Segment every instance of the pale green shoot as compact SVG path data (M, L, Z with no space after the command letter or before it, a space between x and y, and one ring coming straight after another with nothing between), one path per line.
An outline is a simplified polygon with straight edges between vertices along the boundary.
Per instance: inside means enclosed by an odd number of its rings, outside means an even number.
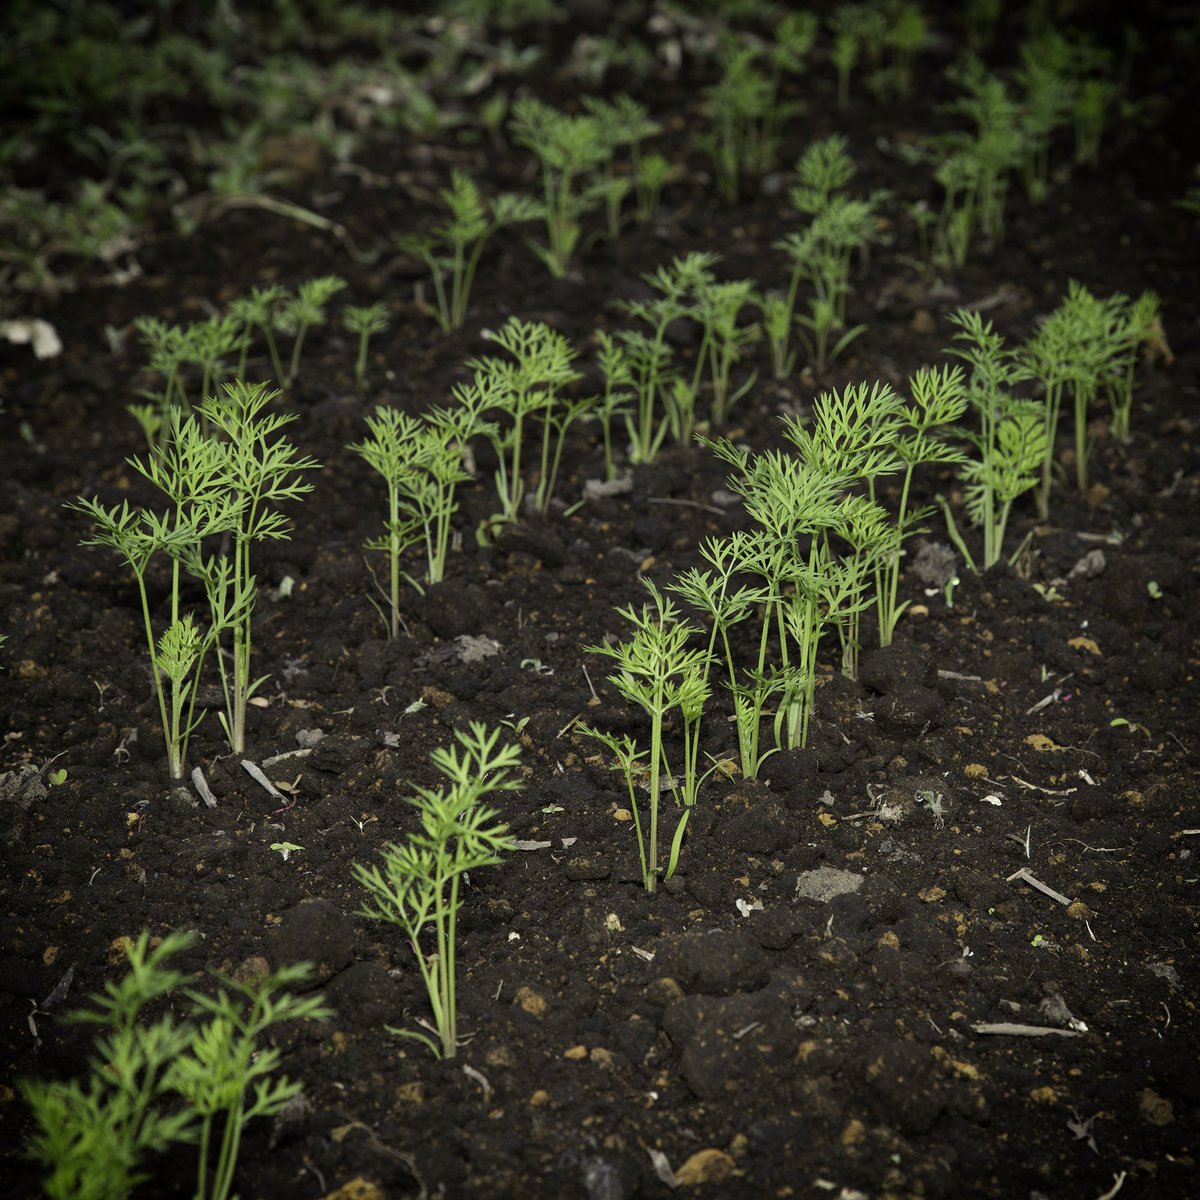
M401 570L401 555L410 546L420 544L425 549L425 583L434 584L442 581L451 537L451 517L457 509L455 494L458 484L470 478L462 463L463 443L450 413L442 409L427 417L411 417L397 409L380 407L365 418L371 435L362 442L348 447L384 478L388 494L384 536L368 542L365 549L387 553L389 561L389 636L397 637L400 630L400 583L402 578L423 594L424 586Z
M589 115L569 115L531 97L521 97L514 103L509 128L515 141L533 151L541 165L543 181L541 212L546 224L547 244L529 243L554 278L563 278L570 268L572 257L581 233L580 218L600 203L605 191L602 179L598 181L592 176L611 155L597 120Z
M275 1025L296 1020L325 1020L334 1014L319 995L297 996L284 989L305 982L314 974L310 963L282 965L276 972L244 982L214 972L221 985L214 996L188 990L194 1013L208 1018L196 1031L187 1050L173 1061L168 1077L169 1086L186 1100L200 1120L198 1168L195 1200L228 1200L231 1194L243 1132L253 1118L276 1116L303 1090L300 1082L274 1076L284 1056L278 1047L260 1045L261 1036ZM216 1129L220 1128L220 1142L215 1165L209 1165Z
M437 306L436 319L444 333L461 328L465 323L476 270L486 244L494 233L505 226L534 219L541 213L538 204L526 197L505 193L488 202L470 177L454 169L449 187L439 194L449 213L449 220L435 227L431 236L405 235L396 238L397 247L425 261L431 273Z
M498 811L481 804L488 794L519 789L522 785L513 775L520 763L520 749L512 745L497 746L501 731L473 721L469 733L455 731L456 747L440 747L431 754L432 763L450 784L438 790L417 787L409 801L419 812L421 829L409 835L405 845L389 844L382 850L384 866L352 864L353 877L369 891L370 899L359 912L365 917L398 925L405 932L416 959L434 1014L436 1041L418 1032L388 1028L391 1032L420 1041L442 1058L454 1058L458 1047L456 988L457 914L462 904L460 885L467 873L502 861L502 855L514 848L506 825L497 821ZM436 950L428 955L421 945L421 934L432 925L436 936Z
M646 839L638 817L637 828L645 890L652 893L675 872L688 817L707 773L699 774L699 738L704 705L710 694L707 682L709 652L687 645L699 628L681 620L677 608L648 578L643 580L653 603L636 610L633 605L617 610L634 628L628 641L586 647L588 651L612 658L618 665L617 673L607 678L625 698L644 710L651 722L648 773L650 820ZM660 792L668 789L681 811L665 866L659 864L658 847ZM581 731L605 745L617 756L629 784L633 803L632 773L643 755L632 743L585 727ZM683 772L678 780L672 775L664 739L664 727L672 711L679 713L683 729Z
M251 679L251 620L257 587L251 567L252 546L255 542L288 538L289 520L273 504L302 497L313 489L294 477L300 472L319 468L317 460L298 455L294 446L278 433L296 416L266 412L267 406L279 393L262 384L251 384L238 380L224 386L222 396L206 397L196 410L224 440L214 442L220 450L226 488L235 508L231 553L197 561L193 569L202 576L213 615L213 627L223 627L233 613L231 663L227 668L224 655L217 656L226 707L221 719L234 754L245 751L246 704L267 676Z
M360 394L366 390L365 378L370 337L386 329L388 324L387 307L383 302L377 302L367 306L343 306L343 320L347 330L358 336L358 343L355 367L356 388Z
M311 279L301 283L295 295L288 297L281 308L280 319L282 326L293 333L294 338L290 362L286 375L280 384L285 388L291 388L298 374L302 348L308 329L325 324L326 318L326 307L334 295L346 286L346 281L338 276L328 275Z

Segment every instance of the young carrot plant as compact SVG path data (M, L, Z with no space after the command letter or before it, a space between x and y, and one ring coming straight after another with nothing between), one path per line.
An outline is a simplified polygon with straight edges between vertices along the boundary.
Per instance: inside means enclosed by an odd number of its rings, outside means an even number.
M152 947L148 931L126 947L128 974L90 998L90 1007L71 1014L68 1020L101 1026L107 1031L98 1036L86 1088L78 1082L23 1081L20 1086L39 1127L27 1143L28 1153L51 1172L43 1183L46 1196L124 1200L137 1185L153 1178L144 1160L177 1144L199 1144L196 1200L228 1200L235 1174L242 1131L253 1117L275 1115L301 1091L301 1084L273 1076L282 1058L279 1049L258 1045L261 1034L282 1020L325 1019L332 1014L317 995L298 997L282 989L310 978L312 965L299 962L245 985L221 976L222 987L215 998L187 990L196 1014L209 1016L203 1024L179 1023L169 1013L148 1026L142 1019L146 1007L179 991L187 976L167 966L165 960L194 944L193 934L172 932ZM210 1176L209 1156L217 1117L223 1130L215 1172ZM183 1097L185 1107L167 1106L173 1096Z
M708 538L700 547L700 553L711 569L692 568L678 576L669 587L712 622L707 654L712 662L719 663L731 694L739 748L740 768L744 778L755 779L762 763L774 750L760 751L761 725L771 696L783 690L784 676L770 672L768 659L770 620L763 621L758 644L758 661L748 668L742 667L733 651L732 631L763 609L771 597L768 584L742 582L739 576L764 574L755 569L760 560L759 544L752 534L739 530L724 538Z
M581 218L604 200L604 183L597 173L611 154L596 118L588 115L569 115L530 97L522 97L514 103L509 128L515 141L533 151L541 165L544 192L539 212L546 224L547 244L529 243L554 278L562 278L568 273L575 248L581 235Z
M1144 291L1135 300L1122 304L1115 324L1113 345L1105 373L1111 408L1111 434L1120 441L1128 441L1131 435L1131 419L1135 381L1135 371L1139 354L1144 345L1155 340L1165 346L1159 297L1154 291Z
M267 385L235 381L225 386L222 396L206 397L196 410L224 440L214 440L222 458L222 477L233 506L231 554L218 553L203 560L198 554L193 570L201 575L209 602L214 627L228 625L227 614L234 612L228 668L223 655L217 655L226 711L220 716L233 753L244 752L247 703L267 677L251 678L252 638L252 614L257 587L252 569L252 547L257 541L287 539L289 522L273 504L301 498L313 488L295 477L301 472L318 468L320 464L312 458L299 456L287 438L274 436L296 417L265 411L278 392L267 390Z
M829 17L829 26L834 38L829 57L837 72L837 92L839 109L848 108L852 73L866 49L869 64L879 68L886 30L884 15L880 9L865 3L840 4Z
M694 136L697 147L711 159L718 189L728 201L736 200L743 174L758 179L774 169L785 123L804 109L801 102L782 98L783 77L802 73L818 31L818 22L811 12L784 13L775 25L772 39L761 46L728 42L721 52L721 78L705 89L704 111L711 127Z
M193 1039L193 1030L167 1013L151 1025L142 1020L145 1008L180 987L186 976L164 965L169 957L191 944L192 936L173 932L151 949L148 932L125 947L130 971L116 983L107 983L104 994L90 997L91 1007L70 1014L70 1021L100 1025L106 1031L97 1037L86 1085L74 1080L67 1082L20 1081L19 1089L33 1115L37 1127L26 1143L27 1154L47 1172L42 1185L47 1197L87 1197L96 1200L125 1200L137 1185L151 1179L145 1160L178 1144L194 1143L197 1139L194 1113L187 1109L167 1111L172 1065Z
M808 300L809 314L794 318L809 334L803 336L817 371L823 370L827 362L837 357L866 327L861 325L845 329L846 303L850 290L850 271L854 253L864 256L871 242L879 239L879 210L887 195L880 191L860 200L840 193L855 171L844 137L835 135L811 145L796 165L797 183L791 191L791 205L811 220L807 229L787 235L774 245L791 259L792 267L784 305L772 313L772 361L787 374L794 360L787 345L801 280L810 283L815 294Z
M619 330L615 336L628 363L636 401L634 412L626 418L634 463L652 462L669 432L682 442L691 434L688 414L677 409L675 384L679 377L673 365L673 351L666 339L667 329L674 321L695 315L695 292L716 282L711 270L720 257L710 252L693 252L641 277L658 294L648 301L619 301L617 308L650 326L650 333L634 330Z
M965 93L947 107L973 120L976 132L957 131L934 139L935 178L946 192L934 239L934 261L962 266L977 234L989 248L1000 244L1004 234L1004 217L1010 173L1028 158L1025 134L1018 107L1002 79L988 71L978 58L970 54L947 70L947 77Z
M724 438L700 440L733 469L727 486L743 498L746 510L756 526L751 537L730 542L726 548L734 554L733 572L760 580L763 602L758 660L750 672L749 704L761 712L766 696L779 696L773 723L777 749L806 746L814 696L818 647L825 632L839 626L870 603L865 594L867 559L856 563L841 556L837 536L853 532L850 522L861 518L845 500L853 475L839 473L832 447L805 431L800 421L785 421L785 437L802 450L798 456L774 449L755 456ZM869 465L879 460L869 455L864 461Z
M895 441L896 452L903 464L903 476L898 507L890 539L876 566L875 594L880 646L890 645L897 624L908 604L897 602L903 542L923 531L921 524L932 511L931 507L909 510L910 490L914 471L923 464L963 464L966 456L935 432L955 426L965 414L969 402L962 368L921 368L909 381L911 400L904 414L904 430Z
M761 336L761 328L757 323L738 324L741 312L757 300L752 279L721 282L705 278L695 286L692 314L702 327L702 336L689 395L694 398L699 392L701 378L706 368L711 391L710 424L714 430L723 426L733 405L751 390L757 378L757 372L753 372L733 391L731 382L732 370L741 359L744 349ZM690 439L693 430L691 419L679 422L678 439Z
M303 344L308 330L326 324L326 307L334 295L346 286L346 281L337 276L328 275L311 279L300 284L295 294L287 298L280 311L279 318L281 326L293 335L292 353L286 375L280 382L285 389L291 389L298 375Z
M795 445L800 467L817 477L827 479L835 500L834 521L813 532L816 553L809 562L828 564L829 578L836 582L844 602L830 613L842 644L842 672L855 678L861 645L860 628L861 614L870 602L872 581L877 593L883 567L897 548L899 527L891 522L886 511L876 500L876 481L899 470L905 462L899 448L908 417L904 401L889 385L879 383L848 386L841 391L823 393L814 401L812 418L806 422L793 417L785 418L785 437ZM868 495L864 496L853 490L865 483Z
M456 170L451 173L451 185L439 194L449 213L449 220L433 228L431 235L404 235L396 238L397 248L422 260L431 272L437 308L436 319L443 333L461 328L465 322L476 271L485 246L494 233L505 226L535 219L541 213L538 204L528 197L505 193L488 202L469 176Z
M662 132L659 124L651 119L645 106L622 93L610 102L594 96L582 96L583 109L596 123L598 135L606 152L601 164L601 179L598 185L605 203L608 235L613 241L619 236L621 223L621 204L635 187L639 189L638 206L639 214L646 210L652 212L657 203L651 196L656 168L643 172L641 145L644 140ZM628 175L618 175L616 168L616 151L628 146L630 159Z
M356 387L360 394L366 391L365 378L370 337L386 329L388 322L386 305L381 301L368 306L344 306L343 311L343 319L346 329L359 337L355 365L355 375Z
M416 959L433 1013L435 1039L417 1031L388 1028L391 1032L423 1042L437 1057L454 1058L458 1047L456 984L457 916L463 902L459 889L468 872L499 863L514 846L496 810L481 803L492 793L515 790L523 786L513 775L519 765L520 751L515 745L498 745L501 731L473 721L468 732L455 731L456 746L437 748L430 757L435 767L449 783L438 790L416 787L410 802L420 814L421 828L402 845L391 843L382 849L383 867L353 864L354 878L368 890L369 898L359 914L396 925L404 931ZM422 934L431 927L435 933L436 949L429 955L421 945Z
M195 1200L230 1200L243 1132L253 1118L277 1116L302 1090L301 1083L275 1074L283 1057L279 1047L261 1045L262 1035L275 1025L297 1020L325 1020L334 1014L319 995L298 996L285 989L305 982L314 974L310 963L294 963L246 982L215 973L220 985L215 996L187 989L195 1014L206 1016L183 1053L173 1060L168 1076L169 1087L186 1101L199 1120L199 1151ZM220 1147L215 1147L215 1134L220 1129ZM210 1161L216 1148L216 1162Z
M764 144L763 139L776 100L769 77L757 66L757 50L748 46L733 46L726 50L722 59L722 74L719 80L705 89L704 111L711 127L695 135L696 146L712 160L718 191L731 203L736 201L742 172L774 160L774 145Z
M589 652L601 654L616 661L617 673L608 677L623 697L640 707L651 720L649 750L639 750L635 741L583 726L580 731L612 751L626 779L635 825L645 891L655 893L659 882L669 880L677 867L687 822L707 773L699 770L701 725L704 707L710 694L707 682L709 651L688 645L699 628L679 619L677 607L649 579L645 581L652 603L637 609L632 605L616 611L634 627L630 640L586 647ZM665 864L659 862L659 799L665 789L674 799L679 815ZM683 745L681 775L673 776L664 737L672 713L680 715ZM644 761L649 799L649 827L644 829L636 794L636 783Z
M613 443L612 429L615 418L629 415L628 403L633 397L633 392L622 390L632 384L633 376L629 358L608 331L598 330L595 336L598 344L597 364L605 380L605 388L597 403L594 414L601 424L605 462L605 478L609 481L617 479L617 469Z
M256 327L262 334L267 346L274 378L278 381L284 380L285 372L274 332L282 327L282 309L288 298L288 292L282 286L274 284L264 288L254 287L248 296L238 297L230 303L230 312L242 323L243 335L236 378L245 378L251 340L249 334Z
M425 586L401 570L403 551L418 543L425 550L425 583L434 584L442 581L451 535L450 519L457 508L455 494L458 484L470 478L463 466L462 453L466 434L473 432L459 421L463 410L435 410L427 417L411 417L394 408L379 407L365 418L371 435L362 442L348 447L384 478L388 495L384 535L367 543L367 550L386 552L389 561L388 624L390 636L397 637L400 630L400 583L402 578L422 594Z
M982 560L977 565L958 530L947 501L938 497L952 539L973 571L986 570L999 561L1013 502L1038 485L1046 448L1047 433L1042 405L1013 395L1012 387L1028 378L1028 372L991 326L975 310L959 309L949 318L960 330L953 336L966 347L949 351L969 364L968 394L978 425L966 435L978 454L963 464L959 473L965 486L965 507L972 524L982 528L984 545Z
M217 641L246 618L254 597L249 583L226 587L211 608L207 630L200 626L192 613L182 611L182 571L197 573L203 540L232 531L239 521L243 500L230 492L225 458L217 444L203 434L194 415L184 418L177 407L168 413L167 436L151 450L146 460L129 459L130 465L163 492L172 507L165 513L131 508L127 501L113 508L82 497L67 506L90 516L97 532L82 544L107 546L117 552L134 575L166 749L169 777L177 780L185 774L189 737L203 716L195 711L204 660ZM156 638L146 579L152 564L162 554L170 560L170 606L168 624Z
M508 522L518 520L525 487L522 471L523 442L527 424L535 420L540 424L540 456L538 482L532 499L535 510L541 513L549 510L566 432L571 424L591 408L595 400L564 397L560 392L583 377L571 364L578 354L565 337L541 322L523 322L513 317L498 330L484 335L511 356L507 358L488 357L467 362L475 372L475 389L463 397L478 405L473 414L481 420L485 412L495 412L507 419L501 424L495 421L475 426L490 439L499 459L495 482L501 505L500 520Z

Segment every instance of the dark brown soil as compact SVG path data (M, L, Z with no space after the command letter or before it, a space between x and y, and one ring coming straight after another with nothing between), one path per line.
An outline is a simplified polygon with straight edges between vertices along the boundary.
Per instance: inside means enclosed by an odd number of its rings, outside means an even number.
M908 612L890 649L868 651L857 683L835 674L836 647L826 647L810 748L769 758L759 781L710 780L691 821L677 876L655 897L642 890L626 796L575 722L644 733L583 647L624 631L613 606L643 601L639 575L661 582L698 561L697 544L740 519L718 500L725 472L702 446L675 448L632 474L632 491L526 522L478 548L473 529L491 510L487 469L462 493L461 542L441 587L405 598L406 637L385 640L360 547L383 519L379 481L350 453L371 404L439 404L507 314L549 321L582 347L646 270L692 248L717 250L729 277L783 282L772 241L792 225L785 197L749 185L737 207L719 202L686 138L699 93L652 79L639 92L667 129L662 151L690 168L652 225L588 247L574 276L555 284L515 236L500 235L483 262L467 330L446 338L414 304L411 271L389 252L391 234L429 222L452 165L493 189L531 186L524 152L374 134L354 154L359 171L315 176L289 194L342 224L379 264L357 266L337 239L268 213L232 210L186 239L164 230L136 252L144 274L122 286L83 274L74 293L19 297L9 307L54 323L66 351L48 362L2 343L0 648L0 772L54 764L67 778L5 794L0 879L0 1170L6 1196L34 1195L35 1175L19 1154L30 1125L15 1079L74 1075L86 1062L85 1036L58 1018L122 971L123 938L190 928L203 940L179 961L189 972L312 959L336 1018L281 1034L286 1073L304 1083L305 1110L292 1122L250 1126L236 1189L243 1197L665 1197L667 1165L696 1193L718 1197L1049 1197L1160 1200L1197 1194L1200 710L1196 693L1200 471L1197 218L1172 204L1189 186L1194 83L1162 33L1139 62L1143 117L1109 137L1098 170L1065 170L1041 209L1013 188L1005 244L937 277L913 268L914 233L897 206L891 240L856 277L851 316L870 328L823 376L760 383L734 412L738 438L758 449L776 444L780 413L853 380L903 381L949 345L948 312L979 303L1008 337L1023 338L1076 278L1096 292L1157 290L1174 359L1142 369L1130 443L1108 441L1099 418L1090 496L1059 488L1047 524L1019 504L1009 545L1033 535L1020 567L962 576L951 606L907 573ZM259 603L257 669L272 676L252 717L248 758L258 763L296 749L303 730L325 734L310 754L268 769L299 796L285 811L230 756L213 714L192 741L218 806L168 786L132 583L111 554L78 546L88 527L62 504L80 495L123 498L140 435L123 410L148 379L130 321L143 312L188 321L267 280L296 283L330 270L348 278L353 303L387 302L392 325L372 346L368 400L354 394L352 342L335 326L313 331L299 386L281 400L299 448L324 462L313 495L291 509L293 536L261 554L263 583L297 582L290 598ZM460 1057L446 1063L386 1032L427 1015L421 982L401 932L354 915L366 897L349 870L413 827L409 782L433 784L428 754L471 721L520 723L526 786L498 801L517 838L539 844L471 877L459 924ZM847 134L862 185L935 200L927 169L903 164L889 146L946 121L930 95L900 109L860 96L844 116L832 104L832 72L813 68L807 113L790 127L783 162L834 128ZM573 506L604 462L591 426L571 441L559 496ZM139 1196L189 1196L191 1158L169 1157ZM1041 1037L981 1032L1000 1021L1047 1028ZM466 662L464 637L492 639L491 656ZM567 86L548 77L530 84L561 103ZM1070 901L1062 905L1014 874L1022 869ZM284 840L304 848L285 861L268 847ZM1095 550L1103 569L1071 574ZM940 794L940 816L915 797ZM920 479L927 500L946 480Z

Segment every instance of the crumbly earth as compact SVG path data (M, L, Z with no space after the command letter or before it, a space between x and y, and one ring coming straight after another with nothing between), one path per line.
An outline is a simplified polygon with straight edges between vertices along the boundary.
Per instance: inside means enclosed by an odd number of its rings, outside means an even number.
M666 127L662 149L689 167L652 224L587 246L572 277L553 283L515 234L498 236L482 264L468 328L444 337L414 302L413 273L388 250L392 233L429 224L436 192L457 165L492 190L529 186L523 151L374 134L359 145L356 171L304 177L289 194L341 223L379 262L359 266L336 238L270 213L229 210L186 238L164 229L136 252L144 274L122 285L83 276L76 292L21 301L64 338L62 357L37 363L26 348L0 345L0 381L6 394L0 512L1 681L0 1173L8 1196L34 1195L36 1177L18 1149L30 1126L14 1081L79 1073L90 1033L60 1018L122 970L124 938L188 928L201 940L177 961L196 977L310 959L335 1018L275 1032L287 1075L303 1082L303 1104L246 1132L237 1189L243 1197L576 1197L628 1200L682 1193L723 1197L1183 1197L1196 1194L1200 1092L1197 986L1200 712L1195 687L1200 440L1196 217L1171 204L1188 186L1193 80L1165 53L1143 60L1150 124L1113 131L1099 169L1063 171L1043 208L1012 189L1005 243L958 271L920 272L906 219L855 277L850 317L870 326L841 362L774 384L762 346L759 383L734 411L735 437L758 449L776 444L781 412L806 412L816 392L861 379L903 382L949 344L948 312L980 305L1010 339L1023 338L1076 278L1097 292L1158 290L1174 359L1142 367L1131 441L1113 443L1097 408L1091 493L1057 487L1048 522L1018 504L1009 545L1031 539L1018 565L962 578L951 599L906 571L908 609L890 649L867 650L857 682L835 673L836 647L825 646L810 747L768 759L759 781L715 777L703 788L674 878L654 897L642 890L627 796L578 723L645 735L585 647L624 629L614 609L697 562L700 539L745 524L713 456L700 446L670 448L622 494L575 503L604 467L595 427L580 427L567 446L558 508L478 547L473 530L492 510L488 461L464 490L446 583L404 600L404 636L385 639L361 548L383 518L379 481L347 450L375 401L415 411L441 401L508 314L551 322L583 348L646 269L693 248L718 250L729 278L783 279L772 241L793 226L785 191L749 183L736 207L719 201L687 139L700 81L646 81L639 93ZM324 462L311 497L291 507L292 538L263 547L262 584L295 586L259 601L256 668L271 677L251 715L248 753L270 775L293 790L283 805L242 770L210 713L191 744L217 805L168 785L132 581L110 553L78 546L87 525L62 505L78 495L143 496L124 459L140 446L124 407L149 380L130 321L143 312L186 322L268 280L294 284L325 271L345 275L355 303L386 302L392 325L371 344L369 398L355 395L352 342L335 326L312 330L299 386L280 400L299 448ZM366 897L349 870L413 828L410 785L436 782L427 756L469 721L506 722L523 748L524 789L496 800L523 848L470 878L459 922L460 1056L447 1062L384 1030L427 1018L420 976L400 930L355 915ZM942 85L896 109L859 95L845 115L832 106L832 72L813 70L808 112L790 128L783 162L834 128L847 134L863 186L934 201L926 170L902 163L892 147L944 124ZM143 1196L190 1196L191 1155L162 1159ZM707 727L713 755L736 749L722 697ZM918 480L924 500L951 482L931 471Z

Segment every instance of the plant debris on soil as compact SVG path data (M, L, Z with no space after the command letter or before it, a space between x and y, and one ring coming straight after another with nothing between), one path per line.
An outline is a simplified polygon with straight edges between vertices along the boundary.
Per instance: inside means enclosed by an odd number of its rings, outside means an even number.
M125 969L124 946L142 930L200 934L175 964L197 980L309 960L334 1018L271 1030L303 1100L246 1130L235 1189L242 1197L653 1198L674 1192L722 1197L1030 1197L1155 1200L1198 1195L1200 831L1196 615L1200 610L1200 308L1197 216L1176 204L1193 181L1196 87L1179 17L1139 25L1135 113L1113 120L1096 166L1063 165L1040 207L1013 181L1003 241L957 267L924 267L900 201L939 201L928 170L895 150L947 125L945 67L962 49L955 19L944 15L912 98L883 104L858 85L842 112L824 47L788 88L808 103L785 124L779 178L743 179L736 204L723 199L690 139L715 60L616 69L594 86L567 73L576 37L604 32L608 6L571 4L566 22L521 26L520 42L547 48L518 85L568 109L582 92L634 94L664 128L654 147L683 168L652 221L582 242L569 275L555 281L512 228L488 243L463 330L445 335L430 316L427 276L393 247L392 235L430 229L452 168L493 194L537 188L528 151L461 123L426 132L368 127L345 160L294 154L274 193L327 218L329 229L244 205L211 212L190 232L151 221L119 264L58 264L70 282L8 295L3 316L48 322L63 348L51 358L0 341L0 634L0 814L4 927L0 953L0 1168L6 1196L38 1195L38 1171L21 1153L33 1125L16 1080L80 1075L95 1031L61 1019ZM1140 367L1130 441L1113 440L1097 405L1089 493L1057 480L1049 518L1038 522L1030 495L1015 506L1005 554L1029 539L1017 562L972 575L950 545L939 513L909 550L900 590L910 603L888 648L867 647L852 681L826 638L808 747L770 755L755 781L719 771L701 788L675 875L653 896L644 890L627 792L580 723L644 738L645 729L585 647L626 633L616 611L700 561L701 540L749 526L722 463L702 444L672 445L607 490L598 426L572 428L552 509L476 539L496 505L487 453L462 488L445 582L403 595L401 637L388 639L364 547L384 519L382 483L348 447L376 403L416 412L445 401L507 317L544 321L570 339L596 386L594 332L619 320L612 301L645 293L641 274L693 249L719 252L721 276L783 287L787 271L772 243L796 226L787 172L808 144L835 131L848 138L858 191L891 190L889 239L855 268L848 321L868 328L837 360L773 381L765 342L747 352L760 380L734 407L726 434L757 451L778 446L781 414L808 414L819 392L866 380L903 384L919 366L947 361L951 311L975 306L1016 343L1079 281L1098 295L1156 290L1172 355ZM216 803L168 780L136 591L114 554L78 544L91 532L72 499L147 499L127 460L146 444L127 408L152 381L132 320L198 321L256 286L334 273L347 279L346 302L387 304L388 328L371 339L365 396L354 385L355 339L336 321L310 330L298 382L275 401L299 450L323 463L310 496L287 507L291 538L261 545L254 673L270 675L250 712L246 755L230 756L212 687L189 751ZM437 784L428 755L473 721L500 726L523 748L523 789L492 798L521 848L469 877L458 927L459 1057L444 1061L386 1030L428 1020L428 999L402 931L355 915L367 898L350 871L414 829L413 787ZM190 1196L195 1162L187 1148L150 1162L145 1197ZM717 691L704 749L737 761L727 695ZM661 37L662 6L615 5L627 36ZM956 486L948 467L917 474L917 504ZM256 343L245 377L270 380L270 360ZM244 756L283 791L283 803L242 767ZM1073 438L1064 417L1058 459L1069 463Z

